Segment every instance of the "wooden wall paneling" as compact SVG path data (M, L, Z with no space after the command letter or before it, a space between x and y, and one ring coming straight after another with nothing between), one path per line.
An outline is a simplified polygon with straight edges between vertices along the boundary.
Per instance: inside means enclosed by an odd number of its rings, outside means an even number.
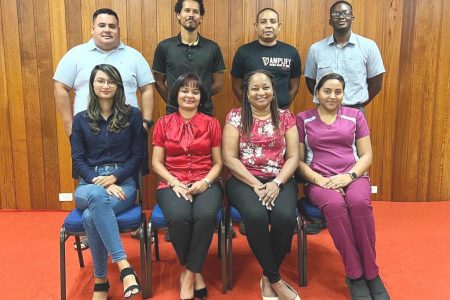
M450 194L450 136L450 94L449 90L450 82L450 35L448 29L450 26L450 22L447 17L450 13L450 2L442 0L442 8L440 11L441 24L439 32L440 36L437 42L438 48L436 72L436 80L430 84L435 85L436 94L434 99L443 99L435 102L434 110L431 114L434 120L432 132L432 141L430 166L428 191L427 192L429 201L434 201L443 199ZM427 105L428 99L423 101L423 105Z
M69 5L80 4L80 1L67 1L63 2L58 0L49 0L50 16L51 47L52 51L52 62L53 72L55 71L58 64L63 55L73 46L79 41L81 42L81 23L75 20L81 20L80 11ZM59 193L69 193L74 191L74 182L72 179L71 155L69 141L64 129L62 120L59 114L56 110L55 115L57 124L56 128L57 140L57 158L59 170ZM74 208L74 202L58 202L58 198L53 200L59 203L61 209L68 210ZM71 17L67 18L71 21L66 22L66 15ZM54 97L50 98L54 101Z
M229 45L230 31L229 5L230 5L229 0L225 0L221 1L217 1L215 4L214 14L214 24L215 32L214 39L220 46L226 67L224 74L224 86L219 95L214 96L214 114L223 125L225 120L226 114L232 109L234 102L234 97L231 90L231 74L230 76L232 57L233 53L231 53Z
M119 18L120 34L121 40L126 44L128 44L128 28L127 15L128 17L127 8L127 1L119 0L112 0L111 3L111 9L112 9L117 13ZM150 1L146 1L144 2L148 2Z
M15 203L11 203L10 208L22 208L27 209L31 208L29 174L28 159L27 134L26 130L22 78L22 73L20 51L20 44L17 9L17 1L13 0L1 0L1 9L3 26L5 57L5 69L8 76L7 85L8 97L10 105L9 109L11 124L10 123L12 142L12 149L14 168L14 179L16 186L20 185L20 188L16 188L15 193Z
M297 41L297 37L300 29L299 27L300 23L299 18L297 17L300 13L299 1L291 0L286 0L285 3L281 3L281 1L273 1L278 5L273 7L278 11L280 16L280 20L282 24L281 34L279 39L284 42L298 49ZM300 96L298 92L293 103L289 108L295 113L301 110L297 107L298 111L296 111L296 106L298 107L298 104ZM290 9L286 9L287 6ZM300 88L299 86L299 91L301 91Z
M112 8L112 0L96 0L96 5L97 9L104 8ZM116 12L117 14L117 11ZM120 16L119 17L120 19Z
M171 34L170 34L165 38L176 35L180 32L180 26L179 21L176 16L174 9L174 5L176 1L172 1L172 5L168 6L169 10L166 16L171 22ZM202 26L203 28L202 24L199 29L200 34L202 34ZM207 13L209 12L205 12L205 16Z
M298 19L298 33L296 41L297 49L299 53L301 59L302 69L302 73L300 85L298 94L295 101L293 105L293 111L297 113L305 110L312 107L312 97L309 92L306 85L306 81L303 72L308 50L312 43L314 43L312 34L315 29L316 31L314 24L310 18L312 16L313 12L312 2L309 0L300 0L296 18ZM287 10L290 10L290 3L288 0L287 5Z
M89 0L81 0L81 15L82 37L82 41L84 42L88 41L91 37L92 25L92 16L95 11L97 8L95 4L95 1ZM120 20L120 15L119 18Z
M64 4L60 3L56 4L56 0L50 0L52 5L55 9L55 14L52 14L51 22L55 19L60 19L64 18L64 22L62 23L53 22L52 28L53 32L60 29L55 27L65 25L66 30L62 32L58 32L58 35L65 40L67 40L67 49L71 49L71 48L84 42L82 36L82 19L81 15L82 9L80 0L65 0ZM65 8L65 11L60 11L60 7ZM59 15L55 15L57 10ZM69 16L66 20L65 16Z
M410 126L410 120L414 123L419 121L416 116L411 116L411 108L413 104L413 97L412 93L413 81L412 75L414 74L413 59L416 54L416 49L413 47L414 43L414 33L416 29L416 20L415 19L416 1L405 1L403 7L403 16L400 55L398 94L399 104L397 114L395 138L395 146L394 165L392 201L405 201L409 199L416 199L416 182L415 178L411 178L411 174L415 177L416 168L409 167L411 162L417 164L417 159L408 147L410 144L408 133L408 129Z
M35 39L36 35L34 20L34 8L30 0L20 0L18 4L20 36L20 43L22 46L20 50L22 61L22 75L23 95L25 111L25 118L28 153L28 163L30 171L29 175L30 183L31 208L46 207L45 194L45 189L43 157L41 117L40 106L38 74L37 68L36 45Z
M272 0L259 0L257 12L259 12L261 9L266 8L273 8L273 5ZM256 15L255 13L255 17L256 19Z
M205 14L203 18L203 20L200 26L200 29L201 35L209 39L214 40L215 40L215 30L217 29L215 26L215 1L205 1L204 4L205 10ZM223 24L218 25L223 27Z
M239 1L235 1L231 0L233 1L229 1L229 26L230 32L228 40L228 51L229 49L228 63L226 57L224 57L228 72L229 73L231 72L233 58L238 48L246 42L244 38L244 6L243 2ZM229 100L226 101L231 107L227 108L237 107L239 106L239 102L234 95L232 88L230 83L228 90ZM229 80L233 77L229 74Z
M414 105L418 107L416 115L422 119L421 126L419 133L411 132L416 139L418 149L418 166L416 176L418 178L423 176L425 180L418 180L417 185L417 193L416 200L421 199L427 199L430 181L431 159L432 154L442 156L434 151L432 146L438 146L432 138L433 134L433 130L436 126L435 121L434 109L437 101L433 101L436 97L436 92L437 72L439 61L440 31L435 28L440 28L443 16L442 13L435 12L442 12L443 0L430 2L418 1L416 23L421 25L417 27L417 47L421 50L417 54L415 62L418 66L419 73L413 76L417 80L414 86ZM428 98L432 101L424 100Z
M5 62L6 56L3 40L4 39L3 30L2 14L0 12L0 110L1 114L0 123L0 209L4 208L13 207L15 206L15 193L14 170L11 142L11 119L9 107L10 105L7 90L7 76Z
M42 137L42 146L44 170L45 198L46 208L57 209L60 203L53 200L58 197L59 189L59 174L58 161L54 158L58 156L57 139L56 107L53 95L53 84L52 51L48 49L51 44L51 38L49 4L47 0L34 0L36 47L38 60L37 61L37 81L39 84L39 92L41 119Z
M389 14L384 14L385 34L378 37L376 41L381 51L386 72L384 76L382 89L380 93L369 106L373 113L373 118L371 126L371 134L374 157L374 161L370 170L372 185L378 185L378 194L372 198L379 200L391 201L393 189L392 180L394 173L394 155L397 142L395 138L395 126L397 118L398 104L405 104L399 99L397 87L400 81L399 63L401 43L403 0L392 1L390 7L386 2L384 7L389 7ZM378 173L372 173L373 168L377 168Z
M142 14L138 12L142 12L142 4L141 0L131 0L127 2L127 9L126 22L128 26L128 45L136 49L141 52L143 47L142 40L143 42L142 35L143 30L142 21Z
M142 17L143 21L143 49L142 53L152 67L154 51L158 43L157 34L157 12L157 5L156 1L143 1ZM156 177L152 171L151 171L150 175L143 177L144 205L145 209L151 208L155 202L155 196L157 181ZM153 117L154 121L160 117L157 114L163 102L156 99L157 92L155 87L154 94L155 92L155 111ZM151 169L152 141L152 131L150 131L148 143L149 147L149 163Z
M257 2L257 0L246 0L248 1L244 1L243 21L244 29L244 43L247 43L256 39L257 36L254 25L256 21L256 15L258 11Z

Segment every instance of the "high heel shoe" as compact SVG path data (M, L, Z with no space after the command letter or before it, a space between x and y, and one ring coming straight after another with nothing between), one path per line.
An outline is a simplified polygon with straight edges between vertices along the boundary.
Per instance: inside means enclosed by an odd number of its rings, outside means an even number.
M279 300L279 297L275 296L264 296L263 290L263 286L262 279L260 281L260 286L262 298L264 300Z
M127 276L132 275L134 276L137 283L138 284L134 284L128 287L124 290L124 298L126 299L130 299L136 295L141 291L139 280L136 273L132 267L128 267L123 269L120 271L120 278L123 283L123 279ZM133 292L136 288L138 291L134 293ZM126 295L129 291L130 293L127 297Z
M110 287L109 283L107 280L106 282L100 283L95 283L94 288L94 292L108 292Z
M198 298L204 300L206 299L207 295L207 287L202 288L197 290L194 290L194 298Z
M295 293L296 296L295 296L294 300L301 300L300 296L298 294L295 289L290 286L287 282L283 281L290 290Z

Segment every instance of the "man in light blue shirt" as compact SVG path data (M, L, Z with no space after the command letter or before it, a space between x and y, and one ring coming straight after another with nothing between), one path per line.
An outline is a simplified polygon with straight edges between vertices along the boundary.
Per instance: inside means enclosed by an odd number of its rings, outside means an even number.
M139 51L133 48L125 45L120 41L119 19L116 13L110 9L103 8L96 11L93 16L92 37L87 43L76 46L68 51L63 57L59 63L53 78L56 106L61 115L66 133L70 136L73 117L76 113L87 109L89 90L89 79L92 69L99 64L111 64L119 70L124 83L126 103L139 108L136 90L140 91L142 98L142 105L141 109L144 122L143 126L147 129L153 123L152 118L154 107L154 92L153 87L154 79L148 63ZM74 106L72 111L70 99L70 90L75 92Z
M314 44L309 49L305 65L304 73L308 89L313 96L314 94L315 86L322 76L329 73L337 73L343 76L346 84L343 105L358 108L362 110L380 91L382 86L383 74L385 70L380 52L375 42L371 40L356 34L351 31L351 26L354 20L351 4L345 1L337 1L331 6L329 23L333 28L333 35L330 36ZM313 101L317 103L315 96Z

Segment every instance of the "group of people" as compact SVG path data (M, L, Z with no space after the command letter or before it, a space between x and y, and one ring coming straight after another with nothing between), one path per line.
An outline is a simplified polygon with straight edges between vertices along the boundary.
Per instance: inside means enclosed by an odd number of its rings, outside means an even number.
M223 130L213 114L211 97L221 91L224 79L225 64L218 44L197 33L205 11L202 0L178 0L175 4L175 13L180 25L180 34L159 43L155 51L152 70L143 56L136 50L120 42L119 17L110 9L99 9L93 15L92 40L71 49L61 60L54 75L55 99L71 144L74 176L81 179L75 191L76 206L83 211L83 222L93 259L95 283L93 299L106 299L108 294L107 263L108 256L118 265L126 299L139 293L141 288L136 274L128 262L120 238L115 215L133 205L136 194L136 174L147 165L147 134L153 126L151 167L160 179L155 196L167 220L172 244L184 269L180 275L180 299L207 298L207 287L201 271L213 236L217 214L224 202L224 190L229 202L241 213L249 245L262 269L260 284L262 299L300 299L299 294L280 277L280 267L290 248L296 222L297 184L292 177L297 170L306 181L305 194L324 214L332 238L343 259L351 299L389 299L376 263L374 218L370 198L370 182L367 172L372 160L370 134L363 109L381 89L384 69L379 50L374 42L351 32L351 25L354 19L351 3L337 0L330 8L330 24L333 28L333 35L310 46L304 71L308 88L317 104L316 108L294 115L288 110L299 88L301 72L300 56L294 47L277 40L281 25L277 11L270 8L263 9L256 16L255 29L259 39L239 48L234 58L231 71L233 91L242 106L228 112ZM167 113L155 123L152 119L154 104L153 84L166 103ZM228 175L223 182L219 180L225 165ZM74 110L70 100L70 90L75 91ZM136 95L138 89L142 99L140 109Z

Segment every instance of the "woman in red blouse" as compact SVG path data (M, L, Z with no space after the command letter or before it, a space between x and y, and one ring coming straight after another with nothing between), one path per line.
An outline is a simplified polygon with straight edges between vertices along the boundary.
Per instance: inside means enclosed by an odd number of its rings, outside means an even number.
M188 73L180 76L174 84L169 93L169 102L179 110L175 113L164 116L156 123L153 133L153 144L152 167L161 180L156 194L157 200L169 224L169 232L171 240L181 264L185 266L185 270L180 274L180 299L205 298L207 293L206 286L201 274L202 267L212 240L217 215L223 201L223 192L221 186L216 181L220 174L223 166L221 156L221 128L218 120L200 112L208 98L202 86L200 78L196 74Z
M223 134L223 155L224 163L232 175L227 182L226 187L227 195L230 202L239 212L245 225L248 242L263 270L262 277L260 283L263 299L300 299L295 290L282 280L279 271L280 266L285 256L289 252L292 238L296 223L297 186L293 177L298 161L298 136L294 115L288 110L282 110L278 108L272 74L266 71L258 70L248 74L243 82L243 91L242 108L232 110L227 116Z

